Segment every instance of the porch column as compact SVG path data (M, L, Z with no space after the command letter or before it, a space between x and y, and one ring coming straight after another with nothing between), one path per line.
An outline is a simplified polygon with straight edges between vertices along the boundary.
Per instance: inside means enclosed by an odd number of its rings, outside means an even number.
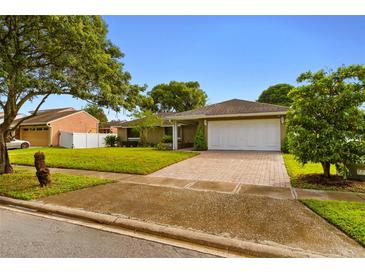
M176 120L173 124L173 130L172 134L173 132L172 136L173 138L172 137L173 141L172 139L173 143L173 150L177 150L178 148L178 129Z

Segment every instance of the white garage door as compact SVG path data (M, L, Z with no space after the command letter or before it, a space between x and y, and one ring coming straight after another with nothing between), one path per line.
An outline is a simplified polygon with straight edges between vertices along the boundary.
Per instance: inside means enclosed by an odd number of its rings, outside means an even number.
M237 120L215 121L208 121L208 149L215 150L257 150L280 151L280 119L258 119L256 120Z

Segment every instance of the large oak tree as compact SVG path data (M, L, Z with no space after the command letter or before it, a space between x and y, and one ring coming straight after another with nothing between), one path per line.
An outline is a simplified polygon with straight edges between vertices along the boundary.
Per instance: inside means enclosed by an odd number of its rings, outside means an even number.
M153 87L151 91L149 91L147 96L142 99L141 107L144 109L149 109L155 112L179 112L186 111L205 106L207 99L207 94L200 88L200 84L194 81L186 82L182 82L172 81L167 84L160 84Z
M283 84L278 84L271 86L262 92L259 97L257 101L261 103L267 103L276 105L289 106L290 106L292 102L291 98L288 95L290 91L295 87L289 84L281 83Z
M123 65L120 61L124 54L107 38L107 27L100 16L0 16L0 106L4 113L4 120L0 127L0 174L13 171L9 162L6 146L6 139L11 131L28 117L14 121L19 110L26 102L35 100L39 102L35 107L34 116L50 94L69 95L118 111L122 108L130 110L134 108L138 95L142 88L130 84L131 75L123 70Z

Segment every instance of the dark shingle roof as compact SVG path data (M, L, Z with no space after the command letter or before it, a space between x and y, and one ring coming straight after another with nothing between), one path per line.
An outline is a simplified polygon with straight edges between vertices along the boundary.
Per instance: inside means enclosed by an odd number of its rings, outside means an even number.
M166 117L170 116L176 113L172 112L162 112L160 113L156 113L156 115L160 117L162 120L162 126L171 126L172 124ZM119 125L121 127L132 127L136 125L140 119L134 119L136 120L127 121Z
M125 120L113 120L111 121L105 122L100 124L100 128L108 128L113 127L120 126L126 122Z
M24 121L25 122L21 124L23 125L40 124L45 124L53 121L54 120L79 112L81 110L76 110L72 108L60 108L58 109L50 109L42 110L38 111L37 115Z
M206 106L198 109L177 113L168 117L171 118L179 118L195 116L211 116L230 115L264 113L286 112L289 108L287 107L269 104L255 102L237 99L233 99L226 101Z

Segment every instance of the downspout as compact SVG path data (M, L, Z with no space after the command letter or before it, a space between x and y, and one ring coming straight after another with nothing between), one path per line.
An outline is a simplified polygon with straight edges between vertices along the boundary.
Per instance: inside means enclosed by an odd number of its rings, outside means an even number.
M52 145L52 132L53 134L52 129L52 125L51 127L50 123L45 124L47 125L49 129L48 133L49 131L48 140L48 146L51 147Z

